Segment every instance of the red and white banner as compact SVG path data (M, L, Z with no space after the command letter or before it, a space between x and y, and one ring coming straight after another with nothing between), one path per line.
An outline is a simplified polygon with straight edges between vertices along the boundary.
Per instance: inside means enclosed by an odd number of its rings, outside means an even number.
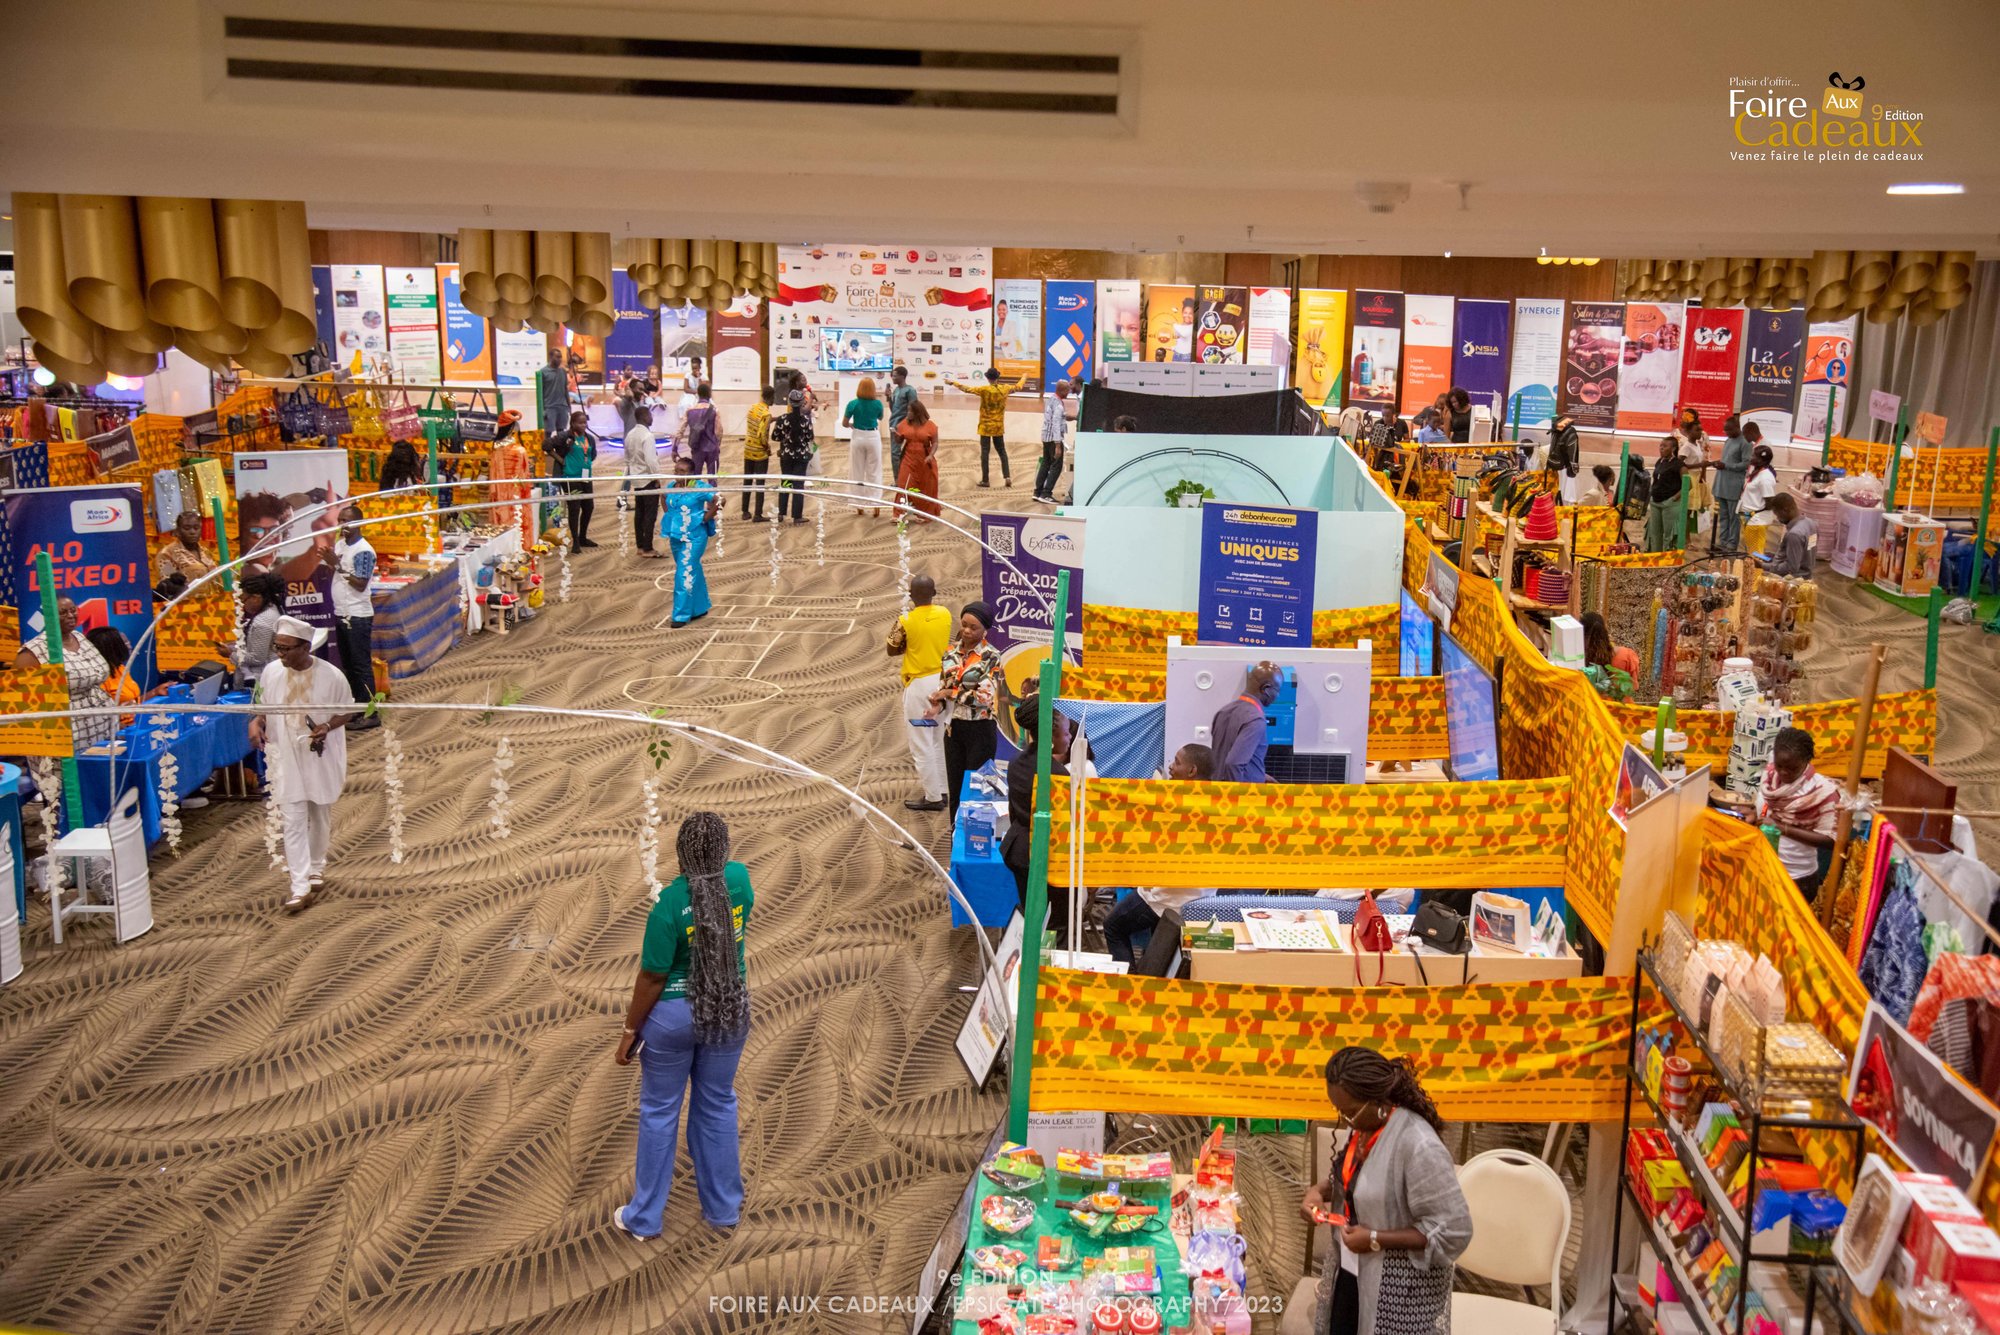
M1720 437L1722 422L1737 409L1738 375L1743 350L1747 313L1743 308L1701 308L1688 309L1679 405L1697 409L1706 432Z
M1453 344L1454 298L1448 296L1412 295L1405 297L1401 413L1410 416L1432 405L1437 398L1451 388Z
M991 308L994 283L990 248L980 247L891 246L880 242L779 247L779 290L769 307L771 366L818 373L822 328L889 330L894 338L897 362L909 368L911 381L919 387L981 376L993 359Z

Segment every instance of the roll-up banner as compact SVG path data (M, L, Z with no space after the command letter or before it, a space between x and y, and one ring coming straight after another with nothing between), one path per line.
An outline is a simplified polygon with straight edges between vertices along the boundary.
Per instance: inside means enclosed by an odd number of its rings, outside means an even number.
M999 370L1004 381L1017 382L1020 392L1036 393L1041 387L1042 353L1042 284L1040 279L1008 279L995 282L993 367Z
M1299 294L1299 309L1294 372L1294 383L1308 402L1317 407L1340 407L1340 387L1347 382L1345 357L1347 294L1346 290L1302 289Z
M460 266L454 262L436 266L443 323L444 382L490 382L493 377L493 353L490 328L485 318L470 311L463 305Z
M1148 285L1145 290L1144 318L1146 338L1142 360L1153 362L1187 362L1193 359L1193 338L1198 301L1195 289L1192 285Z
M1280 366L1289 372L1292 362L1292 345L1290 336L1291 292L1287 287L1251 287L1247 359L1248 364Z
M1626 304L1624 336L1621 349L1617 427L1619 431L1664 433L1673 429L1679 393L1685 307L1682 303L1632 303Z
M1818 444L1823 441L1831 415L1833 435L1842 435L1847 411L1848 388L1859 318L1858 314L1841 321L1811 323L1805 335L1799 401L1792 440L1801 444Z
M1721 436L1721 423L1736 410L1738 368L1743 351L1746 310L1739 308L1696 307L1688 311L1679 403L1697 410L1708 434Z
M1137 280L1099 280L1096 285L1097 325L1097 361L1100 365L1112 362L1131 362L1140 360L1144 336L1142 320L1142 284Z
M439 299L436 268L432 265L416 267L390 267L384 270L389 357L396 377L406 381L435 384L442 380L443 367L440 344Z
M1239 364L1243 361L1248 329L1249 288L1243 286L1203 285L1197 289L1195 360L1206 365Z
M1507 416L1510 423L1517 417L1521 428L1542 429L1552 427L1556 403L1556 389L1562 370L1563 299L1523 299L1515 301L1514 334L1510 362Z
M1393 410L1397 402L1402 356L1404 294L1400 292L1358 289L1354 293L1353 351L1348 376L1347 402L1362 407Z
M1510 303L1504 300L1460 299L1456 306L1451 376L1453 385L1464 390L1473 404L1488 406L1494 413L1497 439L1511 439L1511 426L1506 409L1506 395L1509 366L1509 331Z
M1562 400L1563 408L1579 428L1608 430L1615 428L1619 396L1619 373L1625 318L1623 302L1577 302L1572 309L1572 323L1566 342Z
M1082 384L1091 379L1094 371L1095 283L1087 280L1048 280L1045 285L1046 310L1042 377L1044 386L1052 386L1060 379Z
M335 337L334 360L343 367L350 365L357 351L362 356L364 369L387 364L388 350L387 318L382 267L373 265L332 265L330 269Z
M638 302L638 285L622 267L612 270L614 325L604 339L603 355L605 376L610 380L622 372L643 373L658 363L658 313L645 308Z
M151 569L140 488L135 484L14 491L5 495L6 519L13 554L12 591L22 641L33 640L45 631L36 557L41 551L49 553L56 592L77 604L80 632L107 625L118 629L132 646L139 646L152 621ZM148 688L154 681L152 641L148 638L132 664L132 680Z
M765 381L763 352L765 307L761 298L753 294L737 295L716 317L710 355L712 386L717 389L752 390L760 388Z
M1796 309L1781 312L1753 311L1747 322L1743 378L1739 401L1744 423L1756 423L1767 442L1782 443L1791 440L1799 385L1799 362L1806 322L1804 310Z
M1404 298L1404 328L1400 412L1409 416L1431 405L1452 386L1453 298L1448 296L1410 295Z

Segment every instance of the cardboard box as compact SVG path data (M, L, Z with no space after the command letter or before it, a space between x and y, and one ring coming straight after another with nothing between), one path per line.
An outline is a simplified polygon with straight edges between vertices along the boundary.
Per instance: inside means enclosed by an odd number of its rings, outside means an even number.
M2000 1282L2000 1236L1983 1222L1971 1223L1920 1216L1913 1210L1912 1219L1921 1221L1909 1246L1917 1280L1936 1279L1951 1285Z

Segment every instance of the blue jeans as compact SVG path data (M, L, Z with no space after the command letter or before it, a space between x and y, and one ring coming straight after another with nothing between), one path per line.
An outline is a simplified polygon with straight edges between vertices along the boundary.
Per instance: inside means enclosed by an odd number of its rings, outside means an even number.
M1713 537L1712 549L1719 552L1735 552L1741 550L1741 515L1736 497L1718 501Z
M711 1225L725 1227L738 1223L744 1195L739 1158L738 1108L733 1083L746 1038L711 1046L696 1041L689 1003L682 997L657 1002L640 1031L646 1046L640 1055L641 1081L635 1189L625 1215L626 1228L640 1235L658 1235L674 1175L682 1099L693 1077L687 1117L687 1138L702 1214Z

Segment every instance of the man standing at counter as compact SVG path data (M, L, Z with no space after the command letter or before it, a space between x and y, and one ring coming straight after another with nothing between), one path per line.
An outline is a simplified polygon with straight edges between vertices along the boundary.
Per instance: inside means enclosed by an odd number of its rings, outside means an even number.
M1267 781L1265 766L1268 743L1266 709L1278 699L1280 668L1265 660L1248 671L1244 692L1216 712L1210 727L1210 746L1214 756L1214 778L1220 781L1261 783Z

